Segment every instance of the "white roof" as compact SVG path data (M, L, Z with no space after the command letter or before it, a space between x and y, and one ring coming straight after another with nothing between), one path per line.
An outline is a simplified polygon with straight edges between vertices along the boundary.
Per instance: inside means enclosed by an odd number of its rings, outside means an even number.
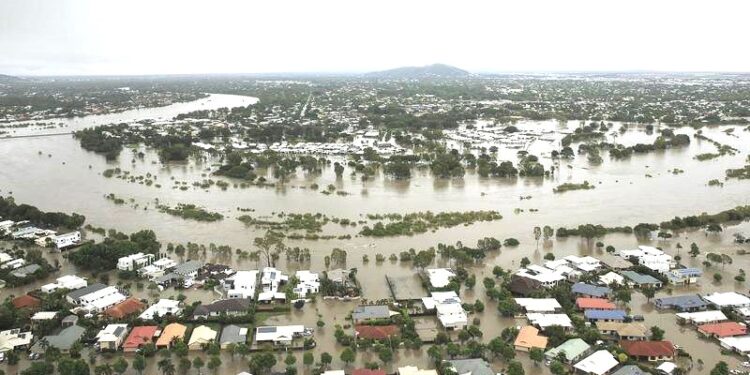
M556 299L552 298L515 298L515 302L519 305L523 307L527 312L552 312L562 308L562 307Z
M709 310L707 311L691 312L681 313L677 313L676 316L683 319L693 322L697 324L712 322L717 322L729 320L722 311L716 310Z
M585 373L589 374L602 375L606 373L619 364L618 362L611 353L605 350L599 350L581 361L574 365L575 368Z
M33 336L31 332L21 332L20 329L13 329L0 332L0 352L4 352L12 350L19 346L27 346L32 342Z
M96 339L100 342L115 341L121 337L124 337L124 335L127 331L128 325L126 324L110 324L96 334ZM119 337L116 333L118 329L122 329Z
M436 370L432 369L423 369L425 370L420 369L415 366L406 366L404 367L399 367L398 370L398 374L401 375L436 375L438 374Z
M745 353L750 352L750 334L745 336L741 336L729 337L723 338L719 340L721 345L726 348L738 351L738 352Z
M744 295L734 292L717 292L703 297L704 299L713 304L720 307L739 307L750 306L750 298Z
M212 340L216 339L217 335L217 331L216 331L209 327L204 325L195 328L192 332L188 345L199 344L204 344L208 343Z
M665 373L666 374L670 374L675 370L677 366L674 363L670 362L664 362L656 368L658 370Z
M622 284L624 281L624 277L614 272L611 271L599 277L599 281L607 285L609 285L613 283L618 284Z
M426 271L429 277L430 283L433 287L438 288L442 288L448 286L451 278L457 276L450 269L446 268L435 268L433 269L427 269Z
M543 329L551 326L572 327L572 322L569 317L565 314L554 314L532 313L527 314L527 318L532 325L537 325Z
M302 325L288 325L286 326L265 326L257 327L255 340L260 342L265 341L291 341L295 334L301 334L305 331L305 327Z
M139 316L139 319L146 320L150 320L157 316L163 317L169 314L178 314L181 310L179 306L180 302L176 300L166 299L160 299L157 303L150 306Z
M345 375L345 371L343 370L329 370L324 372L320 375Z
M35 313L31 318L31 320L49 320L53 319L57 316L58 312L54 311L42 311Z

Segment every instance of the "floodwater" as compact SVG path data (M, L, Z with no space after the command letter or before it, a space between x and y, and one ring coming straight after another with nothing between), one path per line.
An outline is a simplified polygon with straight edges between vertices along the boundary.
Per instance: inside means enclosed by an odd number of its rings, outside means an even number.
M379 175L364 183L348 169L339 180L330 166L321 175L310 176L300 171L283 186L266 187L194 189L192 183L207 178L215 160L163 165L152 151L139 160L126 149L117 161L108 162L101 156L85 151L70 135L8 139L0 139L0 193L48 211L79 212L87 217L87 224L129 232L152 228L162 242L214 244L252 250L252 239L263 234L263 229L249 228L237 220L237 207L254 209L253 216L268 216L277 212L322 213L332 217L359 219L369 213L440 211L496 210L504 216L502 220L438 230L414 236L375 238L356 236L359 228L344 228L328 223L323 234L352 234L349 240L286 240L287 245L311 248L312 258L309 263L287 263L283 255L278 267L291 272L298 269L325 270L324 257L337 247L348 252L347 267L357 267L365 298L371 301L390 298L384 275L407 276L416 272L407 264L387 261L377 265L374 254L386 255L459 241L472 246L480 237L517 238L522 242L518 248L500 250L472 269L478 280L475 290L461 293L465 301L485 300L486 310L479 316L486 343L504 329L524 322L497 317L496 304L486 300L481 280L490 275L494 265L515 269L523 256L540 263L545 252L553 252L558 258L569 254L592 255L605 260L610 256L577 237L535 244L532 231L534 226L571 227L586 223L616 226L665 221L673 217L707 212L711 213L750 203L750 182L729 180L721 187L708 187L709 179L723 180L725 169L742 167L750 149L749 134L740 127L724 126L703 129L703 135L739 150L739 154L702 162L692 159L696 154L716 151L711 143L693 139L689 147L633 156L627 160L610 160L604 152L602 165L589 165L584 154L569 162L560 160L553 178L486 179L468 171L464 179L436 180L426 171L417 171L410 181L395 181ZM750 250L750 246L732 244L733 233L750 234L748 222L726 228L722 235L706 235L701 231L681 233L671 240L639 242L634 236L608 235L600 241L621 249L648 243L676 255L678 241L687 249L692 241L698 243L703 254L713 250L733 255L734 263L723 268L707 270L700 286L673 289L673 294L735 290L747 293L748 285L732 281L739 271L750 267L750 257L734 255L737 249ZM699 339L693 328L677 326L673 312L655 312L642 295L635 293L628 307L636 314L646 314L646 324L665 328L667 337L704 362L704 370L695 365L691 373L705 373L720 359L736 367L741 360L736 356L721 356L718 343ZM346 325L345 318L356 303L319 299L302 310L269 318L268 323L300 323L313 327L321 314L328 325L316 331L316 358L326 350L334 355L334 368L343 367L337 356L341 349L333 335L336 324ZM213 94L207 99L164 107L67 120L66 131L107 123L172 117L186 111L252 104L255 98ZM209 223L186 220L158 212L153 206L156 198L163 204L192 203L225 215L225 220ZM161 188L101 176L103 170L118 167L135 175L153 174ZM400 350L387 369L410 364L431 368L425 351ZM659 128L649 135L643 127L633 127L615 141L626 145L653 141ZM537 122L528 121L517 124L518 128L572 131L579 123ZM552 188L566 182L580 183L587 179L596 189L555 194ZM204 260L227 263L238 269L257 269L256 261L220 258L208 253ZM245 369L246 361L223 353L222 373L235 373ZM554 164L547 156L555 143L538 141L528 148L548 166ZM216 300L216 294L201 290L186 290L187 302ZM313 182L322 187L331 184L350 195L326 195L308 188ZM530 374L548 373L546 366L534 366L525 354L517 354ZM0 297L23 293L49 281L44 281L21 288L0 290ZM64 274L78 271L57 253L48 256L61 262ZM358 352L356 365L378 360L376 354ZM103 197L110 193L135 203L117 205ZM704 257L692 258L682 253L684 264L700 267ZM132 289L137 297L155 300L159 296ZM173 189L174 181L187 181L188 190ZM713 283L713 272L725 274L723 283ZM693 135L692 128L679 128L675 132ZM161 297L173 296L178 293L168 289ZM515 162L515 153L500 153ZM283 369L283 356L279 357L277 369ZM370 255L370 263L361 262L364 254ZM19 132L35 132L31 128L20 128ZM300 369L303 355L296 352ZM734 136L723 131L735 127ZM503 363L497 360L494 365L502 369ZM676 167L685 173L672 174ZM45 128L36 132L55 132Z

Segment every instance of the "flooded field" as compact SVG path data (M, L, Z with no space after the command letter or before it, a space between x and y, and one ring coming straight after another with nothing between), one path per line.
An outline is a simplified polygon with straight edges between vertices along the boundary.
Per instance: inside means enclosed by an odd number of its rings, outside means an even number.
M548 251L560 258L566 255L591 255L606 261L610 255L579 237L552 240L536 246L532 230L535 226L570 227L588 223L617 226L666 221L676 216L715 212L750 203L750 182L738 180L724 181L723 187L707 186L710 179L724 180L724 170L742 166L750 148L750 134L738 126L703 127L703 135L740 151L735 155L727 155L708 161L696 161L693 156L717 149L709 142L693 139L694 128L676 128L674 133L691 135L690 146L634 156L627 160L610 160L606 155L601 165L590 165L583 155L571 161L553 161L548 154L560 145L555 141L535 141L527 151L540 156L543 164L557 167L553 178L484 179L469 171L463 179L435 180L428 170L417 171L409 181L395 181L379 174L365 182L346 173L338 179L330 166L320 175L310 176L299 171L284 186L239 188L230 178L228 189L192 187L192 183L211 177L210 170L220 162L208 156L201 162L162 165L155 153L144 149L145 158L137 158L126 150L117 161L106 161L102 156L83 150L71 135L0 139L0 195L12 195L18 202L34 205L45 211L77 212L86 216L86 224L130 233L142 229L153 229L161 242L227 245L251 251L253 239L266 231L247 226L235 218L243 214L237 208L252 209L255 216L268 217L276 213L322 213L328 216L360 220L367 214L483 210L496 210L504 216L502 220L436 230L419 235L376 238L356 235L360 230L327 223L323 232L337 235L351 234L350 240L285 240L286 245L311 249L311 262L287 264L283 256L277 267L290 273L298 269L325 270L324 258L335 248L347 250L347 267L357 267L364 298L371 301L391 298L384 275L407 276L416 272L409 264L388 261L378 264L372 260L375 254L393 255L412 248L419 250L445 243L473 244L482 237L517 238L522 244L515 248L504 248L485 259L484 263L471 269L479 280L491 275L493 265L516 269L524 256L537 264ZM734 263L705 272L700 286L674 288L674 294L735 290L747 293L748 285L731 280L741 269L750 269L750 256L734 256L736 249L750 250L750 246L733 244L733 233L750 234L749 223L727 226L720 235L708 235L701 231L683 232L671 239L640 242L632 235L611 234L599 240L618 249L634 248L641 243L660 247L673 256L678 253L677 242L686 247L695 241L703 254L710 251L732 253ZM742 359L735 356L721 356L718 343L700 339L694 329L677 325L673 312L656 312L641 294L633 292L632 313L645 315L645 325L663 327L667 337L704 362L704 368L693 367L692 374L705 373L721 359L736 367ZM337 358L342 348L334 340L334 324L349 324L345 319L357 303L318 299L315 303L290 313L265 317L265 323L297 323L314 327L319 315L326 316L327 326L316 329L316 358L324 351L334 354L334 364L344 365ZM253 104L254 98L213 94L207 99L167 107L64 120L64 132L106 123L167 118L193 110ZM500 318L495 304L487 299L480 281L472 291L462 292L464 301L486 300L486 311L475 314L481 321L486 343L506 329L523 323L512 318ZM153 205L156 199L162 204L191 203L224 215L224 220L209 223L187 220L159 212ZM402 349L387 368L393 370L400 365L431 366L427 352ZM161 188L102 176L104 170L116 167L135 175L152 175ZM571 132L579 123L527 121L516 124L519 129ZM615 140L624 145L653 141L659 129L658 125L652 135L643 128L634 126ZM203 253L204 260L225 263L236 269L257 269L257 262ZM246 368L246 361L223 352L222 373L236 373ZM553 193L553 188L565 182L581 183L587 180L596 189ZM203 290L185 290L186 302L215 300L219 296ZM0 298L23 293L50 281L46 280L19 288L0 289ZM517 354L529 374L548 373L548 367L533 365L526 354ZM81 273L57 252L46 255L62 264L62 273ZM326 195L309 187L313 182L322 187L330 184L349 195ZM34 135L59 132L59 130L23 128L11 135ZM358 354L355 366L377 360L377 356L369 352ZM683 264L700 267L704 257L690 258L683 249ZM110 193L129 202L118 206L104 197ZM134 292L136 297L154 300L158 297L145 290ZM515 160L515 151L500 151L501 159ZM187 181L187 190L173 188L175 181ZM726 275L721 283L713 282L714 271ZM177 295L173 290L166 290L161 297ZM364 265L362 255L369 255L371 261ZM299 351L297 363L302 364L302 355ZM284 364L281 353L277 363Z

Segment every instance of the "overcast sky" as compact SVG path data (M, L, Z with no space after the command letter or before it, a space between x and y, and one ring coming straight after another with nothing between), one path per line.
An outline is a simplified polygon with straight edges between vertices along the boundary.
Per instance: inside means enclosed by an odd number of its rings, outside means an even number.
M317 72L361 72L410 65L446 63L475 72L552 71L619 71L642 70L675 71L750 71L750 29L746 20L750 13L750 1L577 0L529 1L495 1L329 0L203 1L123 0L119 1L25 0L0 0L0 74L44 75Z

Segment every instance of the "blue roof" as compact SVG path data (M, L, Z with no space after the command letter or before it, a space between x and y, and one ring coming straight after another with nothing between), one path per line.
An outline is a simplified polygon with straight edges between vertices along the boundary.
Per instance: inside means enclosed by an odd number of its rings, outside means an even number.
M658 279L657 279L652 276L646 274L642 274L632 271L622 271L622 275L639 285L646 284L658 284L662 282Z
M666 308L676 307L681 309L685 309L703 307L707 306L707 304L698 294L691 295L670 296L658 298L653 301L658 306Z
M611 293L611 289L607 287L597 286L579 282L574 284L571 288L571 292L579 294L601 297L605 296Z
M626 312L623 310L589 310L584 311L584 315L587 320L624 320L626 316Z

